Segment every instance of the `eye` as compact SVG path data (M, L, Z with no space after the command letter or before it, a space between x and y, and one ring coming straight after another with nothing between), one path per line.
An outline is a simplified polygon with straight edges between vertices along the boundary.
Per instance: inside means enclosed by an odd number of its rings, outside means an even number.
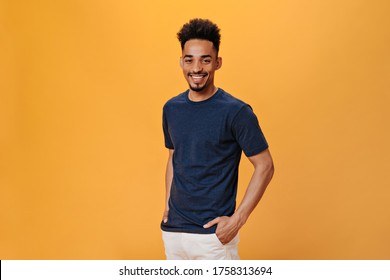
M187 63L191 63L192 61L192 59L185 59L184 62Z
M206 59L204 60L203 61L204 64L208 64L212 61L210 59Z

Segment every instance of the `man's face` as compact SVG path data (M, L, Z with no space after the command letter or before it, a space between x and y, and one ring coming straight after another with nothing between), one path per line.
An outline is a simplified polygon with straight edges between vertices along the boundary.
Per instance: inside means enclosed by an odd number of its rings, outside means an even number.
M183 49L180 63L183 71L184 76L188 83L191 90L198 92L206 92L214 89L214 72L221 67L222 62L221 58L217 57L217 52L213 45L212 41L193 39L186 42Z

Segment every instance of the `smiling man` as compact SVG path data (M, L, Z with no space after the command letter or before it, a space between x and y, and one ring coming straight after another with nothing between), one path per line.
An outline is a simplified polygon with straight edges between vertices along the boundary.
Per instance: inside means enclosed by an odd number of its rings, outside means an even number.
M214 85L214 74L222 65L222 58L218 56L220 41L220 31L217 25L206 19L193 19L184 25L177 35L182 49L180 64L189 89L168 101L163 108L163 126L165 145L169 152L166 174L166 192L165 209L161 226L167 259L239 259L238 250L239 232L260 200L273 175L273 162L265 139L256 116L249 105ZM254 166L253 174L241 203L236 207L238 171L242 150Z

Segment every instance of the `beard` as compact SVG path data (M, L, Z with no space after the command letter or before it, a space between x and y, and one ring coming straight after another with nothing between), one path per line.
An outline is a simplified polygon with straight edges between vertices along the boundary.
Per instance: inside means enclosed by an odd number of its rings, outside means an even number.
M206 86L206 85L201 86L197 87L194 87L190 84L189 86L192 91L199 92L203 90Z

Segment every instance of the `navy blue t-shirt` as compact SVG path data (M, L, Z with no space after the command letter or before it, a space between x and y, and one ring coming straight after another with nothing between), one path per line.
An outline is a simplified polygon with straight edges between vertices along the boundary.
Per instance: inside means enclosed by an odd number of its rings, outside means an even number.
M187 91L169 100L163 108L163 128L166 148L174 149L173 158L173 177L169 202L168 223L161 223L161 229L165 231L207 234L208 233L215 233L216 225L208 229L203 228L204 224L219 216L230 216L235 212L238 175L238 168L242 151L249 157L258 154L269 147L259 125L258 121L250 106L219 88L214 95L205 101L194 102L189 99Z

